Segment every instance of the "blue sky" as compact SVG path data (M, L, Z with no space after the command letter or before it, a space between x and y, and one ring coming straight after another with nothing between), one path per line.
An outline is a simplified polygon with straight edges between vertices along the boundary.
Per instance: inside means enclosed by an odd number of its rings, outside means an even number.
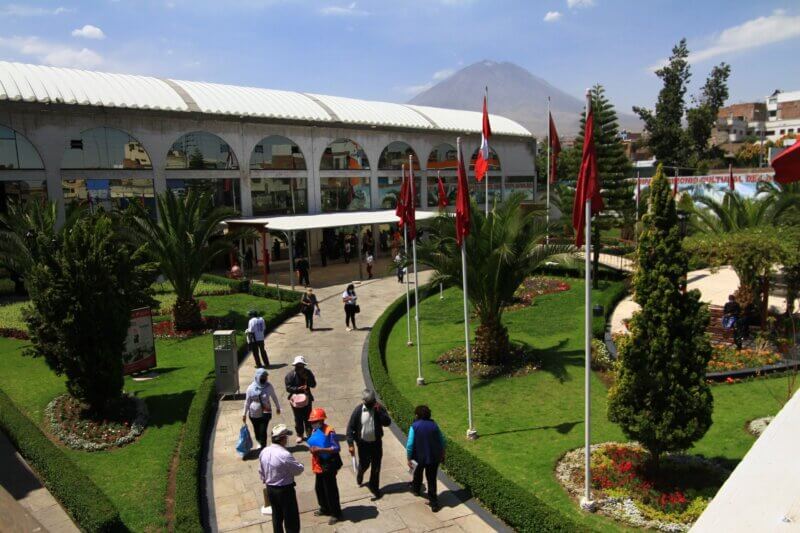
M454 0L331 1L327 0L99 0L91 2L0 2L0 59L321 93L403 102L417 91L467 64L486 59L515 62L578 98L594 82L602 83L618 109L629 112L632 105L652 106L660 86L651 68L667 57L672 46L685 35L693 54L693 91L699 87L712 66L722 60L732 64L731 102L761 99L775 89L800 90L800 68L788 63L800 43L800 3L787 1L548 0L544 1Z

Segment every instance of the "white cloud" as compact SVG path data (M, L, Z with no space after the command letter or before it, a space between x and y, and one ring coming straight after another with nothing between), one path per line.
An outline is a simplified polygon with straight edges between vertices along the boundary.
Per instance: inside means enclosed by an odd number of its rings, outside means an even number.
M81 28L73 30L70 34L74 37L79 37L83 38L101 40L105 38L105 34L100 28L93 25L87 24Z
M103 63L103 56L87 48L75 48L56 43L44 41L34 36L21 37L15 36L13 37L0 37L0 49L5 49L29 59L48 65L91 69L97 67Z
M562 18L562 14L560 12L556 11L551 11L547 12L543 19L546 22L553 22L557 21Z
M326 16L365 16L369 14L368 12L357 8L357 2L352 2L344 6L327 6L320 9L319 13Z
M578 8L591 7L595 5L595 0L567 0L567 5L569 9L574 9Z
M690 63L697 63L721 56L726 56L734 53L748 50L800 37L800 16L787 16L783 10L775 10L772 15L764 16L749 20L739 25L728 28L715 35L710 45L690 54L688 59ZM652 72L667 64L668 60L664 59L649 68Z
M45 16L54 15L59 15L70 12L75 10L63 7L49 8L17 4L9 4L4 6L0 6L0 15L6 16L27 17Z
M439 82L448 78L456 72L452 69L447 68L435 72L432 77L431 80L423 84L407 86L400 89L405 93L411 95L416 95L425 91L431 88Z

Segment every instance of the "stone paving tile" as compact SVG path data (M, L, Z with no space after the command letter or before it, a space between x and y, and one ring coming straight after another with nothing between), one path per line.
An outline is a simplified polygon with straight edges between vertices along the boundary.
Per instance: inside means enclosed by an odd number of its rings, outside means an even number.
M339 298L344 286L314 288L321 302L322 316L314 321L318 331L308 332L301 317L290 319L267 337L267 349L274 368L270 368L270 380L276 388L283 411L280 415L274 414L271 424L284 423L293 429L293 418L282 381L295 354L305 355L319 385L314 390L315 406L326 408L330 422L340 435L344 433L350 414L359 401L364 384L361 367L361 354L368 330L387 305L403 293L405 285L397 284L393 277L359 284L356 289L362 310L356 319L361 330L345 332L343 310ZM456 520L473 519L465 523L472 528L485 523L456 498L446 502L448 492L441 486L443 509L437 514L432 513L424 501L410 493L407 488L410 478L406 465L404 447L390 432L384 438L384 456L381 480L386 489L383 499L373 502L367 489L356 485L345 443L341 443L345 466L339 474L338 481L345 520L334 527L328 526L326 517L314 517L312 512L318 508L310 465L310 457L304 444L289 448L306 467L306 472L296 478L298 503L303 531L379 532L420 531L463 527ZM243 462L235 453L234 448L241 424L242 400L221 401L210 455L213 459L212 481L217 530L229 531L271 531L271 517L260 515L262 495L256 455ZM254 370L252 358L247 358L239 370L240 387L243 391L252 380Z

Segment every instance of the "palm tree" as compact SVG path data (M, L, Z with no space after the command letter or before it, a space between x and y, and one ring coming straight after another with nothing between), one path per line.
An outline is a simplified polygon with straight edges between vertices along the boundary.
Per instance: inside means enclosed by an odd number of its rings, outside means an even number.
M516 290L527 276L546 261L573 252L572 245L544 245L547 228L540 213L526 212L521 208L522 194L514 194L501 204L495 206L488 216L472 200L470 233L465 242L468 261L467 278L470 300L480 323L476 331L475 360L488 364L501 364L510 353L508 330L502 323L503 307L512 302ZM428 239L418 246L419 262L435 269L431 282L435 284L441 282L461 285L462 276L461 255L455 237L455 225L452 217L443 214L433 220Z
M250 237L249 232L236 230L222 234L220 223L237 215L233 209L213 206L210 191L199 192L191 187L186 196L180 196L169 190L158 196L157 202L160 221L155 221L141 203L131 202L132 215L130 223L136 236L148 244L148 252L159 265L160 271L171 283L176 293L176 303L172 311L176 329L187 330L202 328L200 307L194 296L194 291L203 274L215 259L229 252L238 238Z
M796 182L785 184L777 183L759 182L757 188L760 197L771 203L774 222L780 224L797 224L800 220L800 183Z
M768 224L774 220L773 202L763 198L745 198L735 192L727 191L722 199L718 200L706 195L699 196L695 201L701 206L695 209L692 224L698 232L710 234L731 233Z

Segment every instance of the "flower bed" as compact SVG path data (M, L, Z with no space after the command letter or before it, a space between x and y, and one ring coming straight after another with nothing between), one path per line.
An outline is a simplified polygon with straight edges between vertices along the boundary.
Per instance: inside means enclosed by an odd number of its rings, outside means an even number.
M510 376L520 376L528 374L537 370L541 367L541 363L531 351L524 346L512 344L512 354L507 360L505 365L493 365L485 364L475 360L471 361L471 370L473 375L483 378L505 375ZM462 375L466 374L466 359L464 346L459 346L445 352L437 358L437 362L442 369L449 372Z
M70 448L87 451L97 451L112 447L119 447L131 443L144 431L148 418L148 412L145 402L137 397L124 395L121 402L121 407L118 414L111 418L96 418L86 414L85 406L67 393L55 398L45 409L46 416L50 423L51 432Z
M509 311L517 310L531 305L534 299L538 296L566 291L570 289L570 285L561 280L540 276L532 276L525 279L518 289L515 291L513 303L505 308Z
M29 340L29 336L27 332L19 329L6 327L2 327L0 330L0 337L4 337L9 338L20 340Z
M752 348L745 348L738 350L732 346L718 344L713 346L713 350L712 357L707 366L707 372L722 372L752 368L758 368L779 363L782 359L781 355L771 350L760 350Z
M702 457L677 454L669 454L662 457L660 470L655 472L647 466L648 452L636 444L605 443L592 446L591 466L593 495L598 511L633 526L657 529L663 531L687 531L699 516L730 472L717 463ZM584 448L578 448L566 454L556 466L556 477L574 497L583 495L584 471Z
M185 339L210 333L217 329L223 329L230 326L229 322L219 317L202 317L203 327L196 330L176 330L172 320L168 320L154 321L153 326L154 338L168 338Z

